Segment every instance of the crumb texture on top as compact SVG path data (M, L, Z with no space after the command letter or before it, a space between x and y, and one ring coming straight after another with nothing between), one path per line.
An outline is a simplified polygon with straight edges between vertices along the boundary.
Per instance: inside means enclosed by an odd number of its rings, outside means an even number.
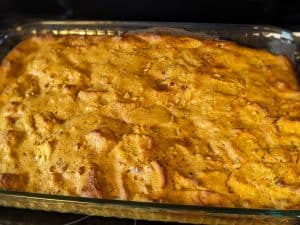
M265 51L246 48L230 42L151 34L116 37L102 36L33 36L21 42L9 53L0 66L0 189L113 199L234 207L293 209L300 208L300 90L290 62L284 56L277 56Z

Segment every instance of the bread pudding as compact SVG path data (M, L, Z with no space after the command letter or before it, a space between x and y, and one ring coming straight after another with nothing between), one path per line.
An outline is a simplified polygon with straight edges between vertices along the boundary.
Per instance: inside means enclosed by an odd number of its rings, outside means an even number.
M0 189L108 199L227 207L300 209L300 91L292 65L284 56L274 55L266 51L244 47L231 42L151 33L119 36L63 36L45 35L29 37L16 46L4 59L0 67Z

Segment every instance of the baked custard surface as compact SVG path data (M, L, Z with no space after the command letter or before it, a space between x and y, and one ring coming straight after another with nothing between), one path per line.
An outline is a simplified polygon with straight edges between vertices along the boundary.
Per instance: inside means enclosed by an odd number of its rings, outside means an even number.
M291 64L285 57L274 55L265 51L247 48L227 41L203 40L169 35L139 34L118 37L102 36L33 36L21 42L5 58L0 67L0 189L100 198L231 207L293 209L300 209L300 90Z

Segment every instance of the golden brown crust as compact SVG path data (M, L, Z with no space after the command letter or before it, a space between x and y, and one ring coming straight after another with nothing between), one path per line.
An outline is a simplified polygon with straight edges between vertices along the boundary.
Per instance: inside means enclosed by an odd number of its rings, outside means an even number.
M25 188L27 183L27 179L28 179L26 175L22 174L3 173L2 173L0 175L0 187L1 189L12 190L21 190Z
M227 41L203 40L169 35L141 34L118 37L98 36L35 36L23 41L9 53L0 66L0 187L4 189L101 198L234 207L275 208L300 208L300 92L291 63L284 56L276 56L265 51L250 49Z

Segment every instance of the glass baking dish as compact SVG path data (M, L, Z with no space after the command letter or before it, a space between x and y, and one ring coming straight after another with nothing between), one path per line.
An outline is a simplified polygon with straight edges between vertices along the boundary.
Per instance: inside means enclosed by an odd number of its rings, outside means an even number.
M203 224L274 224L300 224L300 210L249 209L179 205L113 200L51 195L34 193L28 193L0 190L0 205L5 206L52 211L77 213L102 216L125 218L150 220ZM169 33L175 35L186 35L201 38L209 38L229 40L255 48L265 49L274 53L285 55L295 65L295 70L299 71L299 55L298 57L299 38L290 31L268 26L236 25L212 24L186 23L135 22L88 21L40 21L16 27L0 32L0 60L19 42L28 36L49 33L56 35L121 35L125 33L147 32L162 33Z

